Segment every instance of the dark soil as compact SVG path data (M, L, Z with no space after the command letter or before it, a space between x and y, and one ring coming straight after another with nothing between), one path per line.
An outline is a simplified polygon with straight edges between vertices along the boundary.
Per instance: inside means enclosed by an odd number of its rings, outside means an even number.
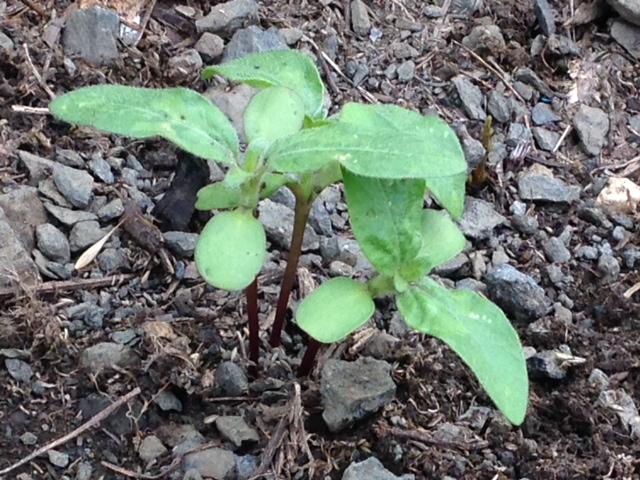
M158 478L173 461L168 455L147 466L135 453L142 437L166 425L188 423L222 445L207 417L225 414L243 415L257 427L262 441L235 453L263 454L291 397L294 372L301 358L300 332L288 325L289 340L282 349L272 350L263 335L261 377L285 380L282 398L273 398L255 391L233 399L211 394L213 371L222 360L245 357L246 328L244 297L212 290L196 278L172 276L158 256L122 236L133 257L128 278L106 288L80 287L40 294L5 293L0 311L0 348L24 350L41 388L15 382L6 369L0 368L0 470L20 461L38 448L72 431L88 419L79 414L81 400L98 391L115 400L138 386L142 392L131 405L137 421L117 434L106 424L90 430L56 448L72 457L68 467L54 467L44 454L4 477L43 479L75 478L77 463L88 462L93 468L92 478ZM637 401L640 397L640 309L634 298L622 294L640 280L640 274L623 263L619 281L603 286L594 263L575 258L561 268L574 279L560 288L549 279L538 233L523 238L517 250L509 250L515 231L506 225L496 230L495 241L476 241L472 248L490 258L497 245L503 245L512 265L536 279L554 303L562 296L573 300L572 322L557 322L552 312L532 325L516 325L524 346L556 351L563 343L586 363L570 368L564 380L532 376L529 413L522 427L511 426L496 413L477 423L459 417L472 406L493 406L472 375L454 353L434 339L407 332L390 355L398 393L391 405L347 431L331 435L322 421L317 371L301 383L302 416L313 461L309 464L301 444L282 442L274 458L283 459L273 478L339 478L350 463L374 455L392 472L428 479L561 479L640 478L640 446L614 411L602 405L600 389L588 380L594 367L608 375L611 390L622 389ZM15 41L16 50L0 52L0 186L28 181L14 154L19 148L51 159L55 148L111 154L133 153L153 175L152 182L165 187L176 163L174 149L160 141L130 141L72 127L44 115L12 110L13 106L46 107L49 101L44 83L56 94L103 81L140 86L185 86L201 91L205 88L197 70L186 75L171 70L166 62L197 40L192 20L174 25L164 13L175 6L158 2L140 44L124 50L116 65L96 69L78 62L78 73L70 77L63 65L62 45L49 46L41 38L54 13L62 17L68 2L44 2L42 14L18 2L9 1L0 27ZM463 15L434 20L422 14L423 2L408 0L374 0L366 2L382 37L375 44L352 33L344 21L346 2L302 2L267 0L260 5L262 27L298 27L319 47L333 31L339 41L335 63L344 73L348 60L368 63L369 77L357 88L324 62L323 71L335 108L349 100L391 102L424 112L436 110L451 123L465 118L450 77L462 71L490 89L501 81L458 43L474 27L476 19ZM626 157L613 147L613 137L597 163L580 151L577 138L570 134L556 155L531 156L507 161L503 172L489 170L489 180L468 193L494 203L497 211L508 217L517 173L542 159L565 183L582 186L581 201L594 202L597 181ZM483 56L508 73L520 67L532 67L544 81L561 91L570 81L561 61L549 64L529 55L530 46L539 29L530 3L500 0L487 4L475 17L488 16L500 27L508 47ZM82 350L125 329L140 329L170 315L172 336L166 338L143 331L136 347L143 364L94 376L79 367ZM81 301L82 289L114 296L120 306L131 307L133 314L81 336L69 335L63 308ZM594 235L609 239L612 232L580 219L576 207L539 204L534 206L541 232L557 236L569 225L573 230L570 249L590 242ZM565 30L579 41L585 59L599 53L602 63L626 53L609 38L605 20ZM418 49L416 79L406 83L386 79L383 72L393 62L394 44ZM261 318L267 323L276 303L280 269L261 276ZM606 72L611 110L626 110L631 93L613 69ZM163 412L151 400L162 389L169 389L184 404L181 414ZM331 356L354 360L365 344L353 339L325 351L319 362ZM380 302L372 327L388 330L396 306L386 298ZM469 435L448 438L439 427L448 424L471 427ZM631 237L613 250L618 259L625 248L639 246L635 218ZM418 34L396 27L399 19L413 20L428 27ZM469 133L480 140L481 122L467 121ZM19 438L28 431L37 434L37 445L26 445ZM209 2L188 0L189 5L206 14ZM563 2L552 2L565 20L570 16ZM286 253L273 251L274 261L283 269ZM313 276L327 276L326 267L310 266ZM317 54L312 44L303 39L298 47ZM637 64L627 80L632 84L640 78ZM465 268L455 273L456 280L472 275ZM188 292L187 301L176 301L176 292ZM89 270L76 273L76 279L91 278ZM509 125L498 125L501 134Z

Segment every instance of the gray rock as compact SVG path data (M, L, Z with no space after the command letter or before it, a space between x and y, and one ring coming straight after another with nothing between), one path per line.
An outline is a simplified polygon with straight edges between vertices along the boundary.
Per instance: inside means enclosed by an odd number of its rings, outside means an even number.
M371 29L371 22L366 4L361 0L352 0L350 7L352 30L358 35L363 36L368 35Z
M533 70L529 68L521 68L516 71L514 76L516 80L517 80L533 87L539 92L543 95L550 98L554 97L553 91L549 88L545 82L541 80Z
M90 480L92 477L92 473L93 473L91 464L88 462L80 462L77 467L75 480Z
M259 457L252 455L248 454L240 457L236 457L237 462L236 463L237 468L238 480L248 480L254 477L254 474L259 467L260 461Z
M214 87L207 90L204 95L230 119L234 127L238 133L241 141L245 142L244 124L243 117L244 111L249 102L258 90L245 84L240 84L228 91L218 87Z
M287 206L273 202L269 199L263 199L259 205L259 219L262 223L265 229L268 238L275 243L281 248L289 250L291 245L291 238L293 230L294 211ZM317 250L319 247L319 240L314 230L308 225L306 225L302 249L304 251Z
M488 95L487 109L494 119L498 122L505 123L510 120L511 110L509 103L502 93L492 90Z
M535 0L534 5L534 14L535 14L543 34L546 35L554 34L556 31L555 21L556 13L552 6L549 4L548 0Z
M354 86L359 86L369 74L369 68L366 62L361 62L349 61L347 64L347 71L351 79Z
M170 391L165 390L153 397L154 403L159 406L161 410L166 411L173 411L182 412L182 404L180 400Z
M68 226L72 226L79 222L94 221L98 218L95 214L85 211L77 211L47 203L43 204L47 211L57 220L63 224Z
M533 98L535 91L533 87L521 81L517 81L512 84L514 88L517 92L524 100L528 102Z
M85 162L82 156L76 152L72 150L66 149L60 149L56 148L55 155L55 160L56 162L66 166L79 169L83 169Z
M27 383L32 379L33 373L31 366L27 363L19 359L11 358L5 358L4 362L8 372L11 377L15 380L21 382Z
M463 108L472 120L477 120L484 121L486 118L486 113L484 112L483 105L484 97L480 89L464 76L462 75L458 75L451 80L458 92Z
M202 477L209 478L216 480L233 480L237 478L236 457L231 451L215 447L200 451L188 454L184 458L182 466L185 470L194 469L198 471Z
M222 55L224 48L224 40L219 36L209 32L204 32L194 46L197 51L201 55L203 60L207 62L211 62L217 59Z
M606 138L609 131L610 122L607 114L601 109L582 104L579 108L573 119L573 125L582 143L582 145L586 153L595 156L599 155L606 142Z
M128 346L109 342L101 342L84 350L81 356L80 362L83 367L89 369L95 374L114 366L126 369L138 363L140 359L135 352Z
M635 130L635 131L640 132L640 114L629 117L628 122L629 127L630 127Z
M543 289L529 276L520 272L512 266L507 264L502 264L494 267L486 276L487 291L489 298L499 306L517 322L528 323L536 320L547 313L550 308L550 303Z
M198 51L194 48L191 49L188 49L169 59L168 63L169 67L176 70L181 74L185 75L203 68L203 60Z
M609 254L602 254L599 259L597 265L597 271L601 278L600 279L601 283L605 285L609 285L617 281L620 274L620 266L616 258Z
M273 50L284 50L289 48L280 38L277 34L277 29L273 28L265 31L256 26L252 26L237 31L233 36L225 48L221 61L223 63L235 59L243 57L250 54Z
M96 221L87 221L85 222L80 222L74 225L70 233L69 238L70 250L73 252L77 252L86 248L94 244L104 236L106 232L100 228L100 224Z
M278 30L278 35L283 42L289 46L295 45L303 36L303 31L297 28L283 28Z
M540 149L551 152L554 149L560 138L560 134L540 127L533 127L532 130L533 135Z
M70 261L70 250L69 243L65 235L57 228L53 224L46 223L36 227L36 234L37 246L42 253L52 261L60 263L66 263Z
M53 179L56 186L62 195L74 206L78 208L86 208L89 204L93 195L93 178L85 171L76 169L58 164L53 167Z
M22 150L17 150L16 153L19 159L27 169L29 173L30 185L37 185L39 182L48 178L55 164L52 160L46 159Z
M395 394L396 387L390 375L390 365L386 362L365 357L352 362L329 359L322 369L320 391L324 408L323 417L330 431L336 432L373 413L391 401Z
M542 102L538 102L533 108L531 114L531 118L534 124L539 126L554 122L560 121L561 119L552 109L550 105Z
M318 235L332 236L333 232L331 219L324 202L320 196L314 201L309 217L309 224Z
M174 449L172 453L175 455L179 454L175 448L188 443L195 446L200 445L205 443L205 437L191 424L181 424L165 423L154 433L161 439L164 444Z
M402 480L406 476L399 477L384 468L381 462L376 457L371 457L361 462L354 462L346 469L342 477L342 480Z
M138 182L139 172L132 168L128 167L124 167L121 172L122 181L126 184L135 188L137 188Z
M531 235L535 233L539 228L539 224L536 218L531 216L525 215L514 215L511 219L511 223L514 229L523 234L527 235Z
M557 263L564 263L568 262L571 258L571 254L563 242L557 237L552 237L542 243L542 247L545 254L547 258L550 262Z
M640 3L636 0L606 0L616 11L623 19L630 23L640 26Z
M507 140L514 142L518 142L523 141L530 140L532 137L531 131L527 127L526 125L517 122L513 122L509 124L507 136Z
M412 60L407 60L400 65L397 69L398 80L405 83L411 81L415 75L415 71L416 65Z
M70 57L79 57L94 65L99 65L111 62L118 58L117 40L120 22L119 17L115 12L97 7L73 10L66 24L63 34L63 44L66 55Z
M109 336L115 343L122 344L128 344L134 341L137 337L136 331L133 328L114 332Z
M198 234L185 232L175 231L171 232L163 232L163 238L166 246L175 254L182 257L189 258L193 257L194 252L199 236Z
M579 198L580 188L570 187L566 185L563 181L554 177L533 171L526 171L518 180L518 192L521 199L525 200L544 201L556 203L572 203Z
M38 197L36 188L28 186L18 186L18 187L3 194L0 194L0 207L4 212L4 220L7 221L25 248L29 251L33 249L35 244L35 229L40 225L47 223L47 218L43 204Z
M332 261L329 266L329 277L350 277L353 272L353 267L343 262L337 261Z
M138 450L138 454L141 460L148 462L154 460L168 452L168 450L163 444L159 438L154 435L150 435L141 440L140 446Z
M70 462L70 458L68 454L51 449L47 451L47 455L50 463L57 467L62 468L66 468Z
M91 159L88 163L89 170L100 180L104 183L108 185L112 185L115 181L115 179L110 166L104 159L100 154L93 154Z
M13 287L18 285L30 287L35 286L40 283L41 279L37 266L30 256L24 245L10 224L2 208L0 207L0 243L0 287Z
M467 238L478 239L488 238L491 234L493 229L506 222L506 218L494 210L493 204L473 197L467 197L465 204L465 209L462 217L459 222L459 226L462 232Z
M589 260L594 260L598 259L599 255L599 251L595 246L584 245L579 247L576 251L576 256L579 258L583 258Z
M215 372L215 383L221 394L225 396L239 396L244 394L247 390L249 383L246 375L242 369L235 363L227 360L219 365Z
M121 217L124 213L124 206L122 201L120 198L116 198L103 206L96 212L97 218L104 222L115 219ZM96 219L94 218L89 218L88 220Z
M260 438L256 430L249 426L241 416L221 416L215 419L215 423L216 427L221 435L238 447L239 447L245 442L258 442Z
M63 264L56 262L50 260L39 251L34 249L32 252L33 259L39 270L42 275L49 278L64 280L70 278L73 272L73 264L67 263L68 264Z
M548 38L546 44L546 49L548 53L555 55L566 57L576 57L581 55L581 48L577 44L567 37L563 35L551 34Z
M199 471L195 469L189 469L187 470L186 470L184 475L181 480L203 480L203 478Z
M611 23L610 32L612 37L631 55L638 60L640 60L640 43L637 39L639 34L638 31L638 27L630 24L622 20L615 20Z
M475 51L482 51L493 54L497 54L506 48L506 43L499 27L495 25L479 25L474 27L468 35L462 39L462 44L468 48Z
M543 378L548 378L556 380L561 380L565 378L570 367L577 365L584 364L586 359L574 356L568 351L567 352L551 350L539 352L534 354L526 359L527 367L529 373L532 377Z
M98 264L101 270L106 274L113 273L129 267L129 261L125 252L123 249L107 248L98 255Z
M14 49L14 44L11 38L7 36L7 35L0 31L0 51L4 50L13 51Z
M469 263L469 259L467 255L462 252L452 259L442 264L435 267L433 273L441 277L447 278L452 276L461 269L468 263Z
M218 4L212 6L209 14L195 22L198 32L211 32L223 38L227 38L234 34L237 30L253 25L259 25L258 6L257 1L251 0L235 0Z
M25 445L34 445L37 443L38 437L34 434L31 432L26 432L20 436L20 441Z
M462 137L461 142L466 161L469 168L473 169L480 165L486 154L486 150L481 141L474 138L469 135Z
M372 272L373 268L368 260L364 255L358 242L354 239L350 239L339 236L333 236L328 238L322 237L320 243L320 250L322 258L327 262L339 261L353 267L356 271L365 273Z

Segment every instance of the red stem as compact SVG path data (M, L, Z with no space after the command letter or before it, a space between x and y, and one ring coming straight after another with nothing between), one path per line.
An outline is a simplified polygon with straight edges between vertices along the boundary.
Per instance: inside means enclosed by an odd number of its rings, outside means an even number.
M283 327L290 295L295 280L295 276L301 252L305 229L310 212L312 202L295 193L296 199L292 240L288 258L280 290L272 332L270 339L270 343L274 348L279 346L281 341L281 334Z
M245 289L245 294L247 302L247 310L249 325L249 359L253 364L250 368L250 370L253 375L257 374L257 369L259 358L259 329L258 304L258 281L256 277L252 283Z
M310 338L309 339L308 345L300 365L297 371L297 376L300 377L309 375L313 366L315 362L315 358L318 351L323 344L314 339Z

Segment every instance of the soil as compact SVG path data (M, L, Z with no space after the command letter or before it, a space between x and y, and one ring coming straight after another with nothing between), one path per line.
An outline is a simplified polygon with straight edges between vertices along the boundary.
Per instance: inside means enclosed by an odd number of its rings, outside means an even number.
M505 249L511 264L536 279L554 303L565 297L573 300L570 322L557 321L552 312L533 325L515 325L524 345L543 352L567 345L573 355L587 360L569 369L566 378L552 379L532 375L529 413L522 427L513 427L495 413L468 431L470 436L442 436L442 425L470 426L470 421L460 417L472 406L493 406L474 378L454 353L435 339L406 332L390 357L398 390L392 404L343 433L331 434L322 421L317 369L309 378L293 379L300 356L300 333L289 324L284 348L273 350L263 336L263 361L258 377L284 380L286 395L276 400L254 390L237 397L222 397L211 394L213 372L222 360L245 358L247 332L243 296L211 290L198 279L172 276L158 256L129 240L131 266L115 286L83 286L91 270L75 273L79 287L5 296L0 311L0 348L24 350L40 389L15 381L4 368L0 368L0 471L29 456L35 449L66 435L87 420L79 413L81 401L97 391L117 400L138 386L142 391L131 404L138 413L134 427L118 435L102 424L55 448L69 455L72 461L63 468L53 466L45 454L8 473L5 478L59 479L76 477L80 461L92 465L91 478L180 478L169 454L147 465L136 452L142 438L168 424L191 424L217 445L223 445L209 419L216 415L243 415L259 428L260 440L235 452L259 456L275 447L271 478L339 478L351 463L375 455L394 475L412 474L421 479L561 479L640 478L640 445L613 409L604 407L600 390L589 378L595 367L609 376L609 390L625 390L633 399L640 400L640 310L634 296L623 295L640 277L621 260L623 249L639 246L634 216L630 237L613 249L623 268L618 280L605 286L593 262L575 257L561 268L572 280L561 289L547 275L548 262L540 249L540 232L555 237L571 226L570 250L591 242L594 235L610 239L611 232L579 218L577 207L546 203L533 205L540 231L522 239L517 250ZM473 17L463 14L434 19L425 17L423 2L408 0L368 0L372 22L383 34L376 42L353 33L345 21L345 2L308 1L266 0L260 6L261 27L299 27L318 47L333 32L339 41L334 67L323 61L322 69L335 109L347 101L390 102L423 112L436 110L450 123L466 119L450 78L461 71L489 89L501 82L495 71L512 72L521 67L530 67L549 85L561 92L571 81L562 58L531 57L530 46L540 30L530 2L500 0L487 4ZM65 69L62 45L45 45L43 35L53 16L62 17L69 2L8 2L1 28L14 40L16 50L0 52L0 133L0 179L3 187L28 180L14 154L18 148L50 159L56 147L81 153L134 154L161 186L167 184L175 166L174 149L160 141L131 141L72 127L46 116L11 107L46 107L50 100L44 84L56 94L103 81L150 87L185 86L202 92L206 87L198 72L177 72L168 66L168 60L198 40L191 19L165 13L183 3L206 15L211 5L197 0L182 0L175 5L158 1L137 47L121 49L121 59L109 67L94 68L79 61L74 76ZM493 203L498 212L510 218L509 205L514 198L516 174L541 160L565 183L581 187L581 201L593 203L599 182L628 159L613 138L598 160L584 154L575 135L570 133L556 154L507 158L503 172L489 167L489 179L467 193ZM143 334L135 349L142 359L140 364L92 375L80 366L80 356L85 348L110 338L115 331L143 328L150 320L160 320L172 318L170 336ZM120 305L132 308L132 315L81 336L70 335L62 312L66 306L80 302L84 291L117 297ZM606 18L562 30L580 43L582 57L609 63L614 56L630 57L609 37ZM477 58L459 43L484 15L502 30L507 46ZM635 66L623 75L610 68L602 81L611 110L633 112L631 84L638 88L639 68ZM415 78L407 83L385 80L384 71L391 63L402 63L391 53L410 44L417 50ZM261 318L267 322L276 305L279 271L261 277ZM490 258L499 245L507 246L514 230L501 225L492 240L473 241L473 249ZM279 444L272 442L283 410L295 404L296 397L301 403L300 417ZM318 364L330 357L355 359L364 345L355 338L325 350ZM182 402L181 413L162 411L151 399L165 388ZM388 331L395 311L394 302L382 299L372 325ZM338 72L347 72L349 60L368 64L368 78L358 87ZM427 26L419 33L398 27L398 18ZM469 134L481 140L482 121L466 121ZM551 1L566 21L571 14L564 2ZM192 301L178 306L176 291L187 291ZM27 431L37 434L37 446L20 440ZM273 249L272 258L282 268L286 254ZM311 266L314 277L326 275L326 266ZM313 44L303 39L297 47L315 53ZM299 398L292 387L294 380L301 385ZM472 275L461 269L454 280ZM303 443L307 442L313 461L308 460ZM497 131L504 134L509 125L497 125ZM308 436L295 437L303 425Z

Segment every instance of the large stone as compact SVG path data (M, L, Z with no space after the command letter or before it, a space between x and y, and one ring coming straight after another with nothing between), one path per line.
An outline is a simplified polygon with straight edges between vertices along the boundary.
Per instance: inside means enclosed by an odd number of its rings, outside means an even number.
M28 252L34 248L35 242L35 230L37 226L47 223L47 217L43 204L38 196L36 188L28 186L20 186L15 189L0 195L0 206L4 211L5 219L9 224Z
M66 24L63 35L63 43L66 55L72 57L76 56L82 58L92 65L99 65L108 63L118 58L117 40L120 22L119 17L115 12L97 7L85 9L76 9L72 11L69 19Z
M209 478L216 480L232 480L237 477L236 456L231 452L221 448L214 447L208 449L188 454L184 458L182 466L184 470L196 469L202 477Z
M93 179L91 175L85 171L65 166L60 164L56 164L53 169L53 179L56 186L62 195L74 206L78 208L87 208L93 196Z
M269 199L265 199L259 203L259 218L265 229L268 238L274 242L280 247L287 250L291 247L291 239L293 231L294 211L287 206L274 202ZM303 251L317 250L319 247L319 240L317 235L313 229L307 223L305 230L302 248Z
M256 26L252 26L237 31L233 36L225 48L221 61L222 63L256 53L273 50L282 50L290 48L280 39L277 33L277 29L273 28L265 31Z
M606 0L618 13L623 19L640 27L640 2L637 0Z
M81 365L96 374L106 369L110 369L114 367L124 368L125 369L137 364L139 362L139 358L135 352L128 346L107 342L102 342L87 348L83 352L81 356Z
M606 142L606 138L609 131L610 124L608 115L601 109L582 104L573 118L573 125L582 143L583 148L589 155L598 156Z
M195 22L198 32L210 32L224 38L229 38L235 32L240 29L245 28L251 25L258 25L259 21L258 14L258 4L253 0L235 0L227 2L213 5L208 15L200 19Z
M459 227L466 237L474 239L482 239L491 236L493 229L506 222L506 218L497 212L492 204L486 201L472 197L468 197L465 203L465 207L463 215L459 223Z

